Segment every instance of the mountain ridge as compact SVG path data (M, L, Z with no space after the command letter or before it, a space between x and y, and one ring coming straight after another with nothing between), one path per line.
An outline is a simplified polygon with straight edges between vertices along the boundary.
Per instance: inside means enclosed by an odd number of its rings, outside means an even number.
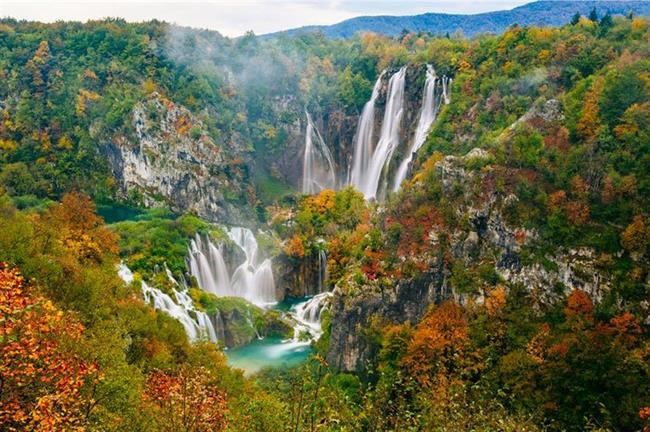
M460 30L467 37L482 33L500 33L513 24L545 26L558 26L567 23L577 11L586 16L595 7L600 17L608 11L613 14L626 14L631 11L636 14L645 15L650 14L650 1L590 1L542 0L525 4L512 9L474 14L466 14L428 13L404 16L384 15L355 17L330 25L312 25L260 35L264 38L271 38L279 36L294 36L318 31L330 38L349 38L360 32L373 32L397 37L404 29L413 32L428 32L439 35L450 34Z

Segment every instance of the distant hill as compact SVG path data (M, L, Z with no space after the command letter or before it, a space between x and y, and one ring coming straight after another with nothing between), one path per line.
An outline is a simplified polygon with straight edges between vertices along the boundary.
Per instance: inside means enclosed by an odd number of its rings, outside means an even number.
M469 15L437 13L431 13L409 16L366 16L349 19L333 25L307 26L264 35L264 37L272 37L280 35L294 35L313 32L321 32L331 38L348 38L359 32L370 31L395 37L405 29L417 32L419 31L442 35L460 30L467 36L488 32L500 33L513 24L547 26L558 26L567 23L577 11L586 16L595 7L600 17L607 12L625 15L631 11L638 15L650 15L650 1L550 1L546 0L531 3L509 10L499 11Z

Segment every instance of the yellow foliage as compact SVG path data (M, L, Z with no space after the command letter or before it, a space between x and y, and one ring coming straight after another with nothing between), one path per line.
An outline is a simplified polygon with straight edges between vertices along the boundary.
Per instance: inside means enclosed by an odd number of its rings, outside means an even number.
M70 150L73 148L73 144L71 140L67 135L64 135L59 138L57 145L57 148L64 150Z
M143 89L146 94L150 94L154 92L156 89L156 85L153 80L149 79L146 79L143 83L142 85Z
M84 78L95 80L99 79L98 78L94 71L93 71L89 69L85 69L84 72Z
M586 140L591 141L597 136L602 126L599 117L599 99L604 87L604 79L600 77L594 81L587 93L586 92L582 115L577 125L577 131L579 136Z
M88 101L96 101L100 99L100 95L94 92L84 89L80 89L76 101L75 110L77 114L81 116L84 115L86 110Z
M18 148L18 144L15 140L7 139L0 139L0 148L3 152L7 152L9 153L14 151Z

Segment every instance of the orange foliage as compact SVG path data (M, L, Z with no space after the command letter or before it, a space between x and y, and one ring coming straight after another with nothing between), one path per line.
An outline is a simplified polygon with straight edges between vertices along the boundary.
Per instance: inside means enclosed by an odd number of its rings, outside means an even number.
M549 196L548 205L551 210L555 210L561 207L565 203L566 199L566 192L562 190L551 193Z
M567 303L564 311L567 317L579 316L580 315L587 316L592 314L594 308L593 303L589 295L585 291L578 289L574 289L571 293L567 299Z
M447 301L428 313L418 325L409 344L403 361L414 377L423 385L428 386L433 384L434 380L439 383L444 381L444 377L459 366L457 362L460 353L464 351L469 340L468 327L468 322L463 310L460 306L451 301Z
M289 256L296 258L300 258L301 259L305 257L305 251L302 238L296 234L288 241L285 247L285 253Z
M326 190L321 191L318 195L310 196L305 199L304 207L310 211L316 213L322 214L328 211L333 209L335 205L335 191L328 189L324 189Z
M95 385L100 378L97 366L90 364L63 348L62 341L74 341L80 339L84 328L76 320L59 310L49 301L35 294L33 288L27 285L16 269L8 269L5 264L0 263L0 313L1 319L0 334L0 429L12 431L23 430L58 431L83 430L93 401L83 392L85 385Z
M506 292L503 286L499 286L491 291L488 295L485 301L485 305L488 315L493 316L498 314L503 308L506 304Z
M88 196L80 193L69 193L64 195L60 204L55 206L46 217L52 218L53 226L59 226L66 231L64 237L64 243L77 257L101 262L102 258L105 253L117 254L118 250L117 243L117 235L103 225L103 219L97 215L94 203Z
M621 242L624 248L631 252L642 253L646 253L650 248L650 226L642 215L636 215L631 224L629 224L621 235Z
M183 369L179 372L174 374L158 370L150 373L143 398L145 402L155 413L160 430L171 432L179 431L192 432L216 432L225 430L227 426L227 405L225 393L210 382L210 372L203 367L195 370Z
M585 101L583 107L582 115L577 124L577 132L580 137L588 141L593 140L598 134L602 126L599 116L599 99L604 87L604 79L598 78L592 85L585 95Z

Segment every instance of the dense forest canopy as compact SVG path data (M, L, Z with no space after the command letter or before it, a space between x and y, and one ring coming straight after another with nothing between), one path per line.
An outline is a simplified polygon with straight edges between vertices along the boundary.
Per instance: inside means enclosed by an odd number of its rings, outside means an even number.
M389 37L368 33L334 41L316 33L261 39L252 34L235 39L155 21L136 24L117 19L47 24L0 19L0 345L0 430L160 430L211 431L650 430L650 19L594 13L560 28L510 26L503 34L441 37L421 32ZM277 286L285 297L304 295L305 279L317 271L329 302L320 317L321 333L308 360L296 368L265 369L250 377L228 365L223 343L189 339L180 322L150 305L142 290L149 285L172 297L177 291L172 281L186 279L193 315L242 314L238 338L289 334L280 312L207 293L188 272L188 252L192 239L205 238L234 250L224 223L259 227L259 252L272 257ZM383 200L368 200L350 186L306 196L298 192L305 112L312 113L332 149L337 166L345 168L355 136L354 128L382 71L421 71L426 64L453 80L450 104L443 104L400 189ZM181 180L174 187L153 181L152 169ZM422 73L414 79L418 90L404 96L415 106L425 79ZM135 272L130 284L117 277L120 262ZM134 176L124 168L132 161L148 175ZM193 208L194 192L206 199L204 207ZM205 211L229 205L228 213ZM165 158L179 149L180 158Z

